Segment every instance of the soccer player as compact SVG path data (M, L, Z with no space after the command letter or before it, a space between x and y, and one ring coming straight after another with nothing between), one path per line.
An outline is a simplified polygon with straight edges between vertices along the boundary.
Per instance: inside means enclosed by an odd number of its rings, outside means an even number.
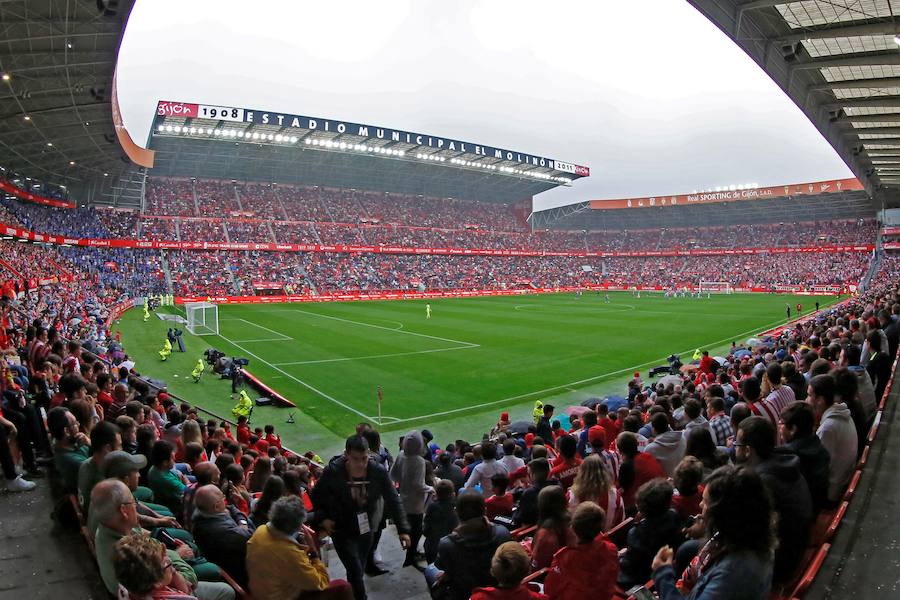
M604 299L605 303L609 304L610 302L610 298L608 293L606 293L604 297Z
M143 320L144 322L148 321L150 315L148 303L146 300L143 307Z
M798 302L796 306L796 308L798 316L800 316L802 313L802 304Z
M786 303L786 308L787 320L790 320L791 316L791 308L789 304L790 303Z
M426 304L426 319L430 319L431 317L432 310L430 304Z

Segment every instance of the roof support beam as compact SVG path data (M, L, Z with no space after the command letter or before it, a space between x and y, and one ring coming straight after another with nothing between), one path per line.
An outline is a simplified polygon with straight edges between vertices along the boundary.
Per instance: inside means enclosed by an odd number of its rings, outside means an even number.
M881 114L867 115L857 115L853 116L843 115L835 122L842 123L882 123L886 122L893 123L900 123L900 112L896 113ZM866 128L860 128L861 130Z
M829 39L841 37L855 37L877 35L895 35L900 33L900 23L887 21L873 23L836 25L813 29L802 29L792 33L779 36L775 39L780 42L793 43L811 39Z
M809 91L829 91L837 89L864 89L869 88L892 87L900 86L900 77L888 77L884 78L857 79L829 82L809 86Z
M835 57L817 58L802 62L794 63L790 66L791 70L809 70L833 67L856 66L889 65L900 65L900 53L895 50L889 51L880 51L876 52L841 55Z
M773 7L779 5L785 5L798 2L801 0L752 0L742 4L739 8L739 12L743 13L749 11Z
M822 108L835 109L843 107L873 107L896 108L900 108L900 95L887 95L885 96L879 96L863 98L849 98L838 100L834 102L823 104Z
M889 137L891 138L886 138L868 139L860 140L860 143L867 145L882 145L886 144L891 145L900 145L900 137Z
M844 135L854 135L877 134L895 134L900 135L900 127L896 127L884 126L885 127L856 128L844 131Z

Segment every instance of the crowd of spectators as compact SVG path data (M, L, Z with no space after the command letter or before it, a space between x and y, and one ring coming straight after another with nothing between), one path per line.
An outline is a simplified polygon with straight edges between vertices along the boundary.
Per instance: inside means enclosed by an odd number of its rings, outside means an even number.
M189 180L176 180L151 178L147 182L145 188L145 198L146 214L151 215L180 216L208 216L197 214L194 195L193 182ZM223 190L221 197L217 192L216 197L222 199L227 198L227 191ZM222 188L216 185L217 191Z
M900 258L886 255L869 291L718 358L705 354L664 385L632 378L622 398L604 400L573 414L566 429L556 421L555 407L537 403L533 425L513 431L506 413L480 441L438 440L426 429L407 432L393 457L375 429L364 423L347 439L344 453L325 463L285 451L274 427L202 419L196 410L149 386L126 367L124 350L106 326L110 308L142 280L161 282L161 255L127 250L53 247L2 241L4 260L31 273L48 266L75 276L73 282L21 291L4 286L2 349L18 362L3 361L0 455L7 490L28 491L51 459L66 491L77 496L106 589L128 597L230 599L236 596L221 571L262 600L317 592L328 598L366 598L365 577L385 572L375 553L389 517L406 552L404 566L423 570L423 584L441 599L533 597L523 578L540 570L548 598L605 597L651 579L660 598L766 598L770 588L793 580L811 538L816 514L837 505L852 475L889 376L900 338L900 289L895 281ZM575 259L201 251L168 254L178 289L226 290L260 277L277 277L301 287L308 275L325 290L396 288L411 286L484 287L525 284L554 285L590 276ZM775 263L754 263L750 271L782 271L803 260L802 277L831 283L859 276L852 255L778 255ZM323 536L329 536L349 581L331 581L320 555ZM720 281L748 264L712 262L698 269ZM18 475L7 442L15 432L26 476ZM681 258L679 277L696 265ZM46 425L37 417L40 407L47 411Z

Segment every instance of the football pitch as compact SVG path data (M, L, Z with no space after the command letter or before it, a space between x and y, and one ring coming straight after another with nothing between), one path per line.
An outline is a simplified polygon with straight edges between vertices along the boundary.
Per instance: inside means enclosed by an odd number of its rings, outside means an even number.
M360 422L381 423L381 430L403 432L412 428L451 429L472 437L490 428L500 411L512 409L513 418L529 416L532 403L538 399L566 405L599 393L622 393L632 371L646 372L676 352L687 363L696 347L722 351L786 320L785 304L802 303L807 314L817 300L825 307L837 301L837 297L748 294L714 295L710 298L666 298L661 294L610 293L608 304L602 294L587 292L582 296L559 294L431 300L432 316L427 318L425 300L219 306L219 336L194 337L185 332L188 351L161 362L157 354L171 323L154 317L144 324L140 310L130 310L119 323L125 345L139 372L165 381L174 394L230 419L230 383L207 371L200 383L193 383L188 374L207 346L217 348L230 357L246 357L250 371L299 407L295 410L257 406L252 417L254 424L274 423L289 446L299 449L335 444ZM295 425L284 424L289 413L294 413ZM381 415L378 406L378 388L382 390Z

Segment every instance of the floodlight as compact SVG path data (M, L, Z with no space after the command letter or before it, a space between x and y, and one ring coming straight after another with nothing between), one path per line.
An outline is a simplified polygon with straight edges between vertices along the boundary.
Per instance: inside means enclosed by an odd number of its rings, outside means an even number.
M296 136L292 136L290 139L291 143L297 143L299 140L300 139Z
M339 147L341 150L345 150L347 148L347 144L345 142L341 142L339 145Z
M11 77L9 73L3 73L2 76L2 80L7 82L10 81Z
M274 140L274 135L269 133L268 138L270 141Z
M900 46L900 35L895 35L894 38L894 43Z
M305 144L308 145L312 142L311 141L309 138L306 138L304 141Z

